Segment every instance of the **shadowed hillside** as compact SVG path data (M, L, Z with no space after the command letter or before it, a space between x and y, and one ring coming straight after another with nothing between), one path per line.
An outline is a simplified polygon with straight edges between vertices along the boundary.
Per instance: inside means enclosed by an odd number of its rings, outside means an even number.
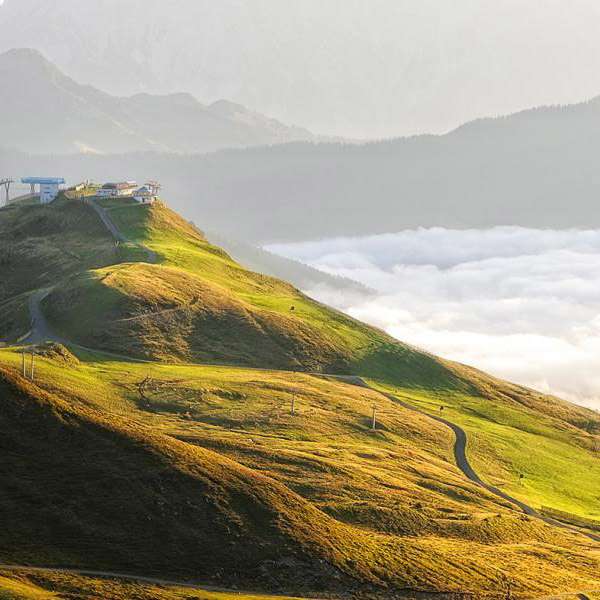
M54 202L51 209L40 205L23 206L16 204L3 208L0 212L0 271L2 282L0 286L0 303L25 292L45 286L71 274L87 269L95 268L118 262L120 258L114 240L95 214L81 202L74 202L61 198Z
M4 471L12 481L0 498L0 510L4 524L0 542L0 556L7 561L94 567L99 569L184 575L207 581L260 585L272 579L282 585L292 574L282 567L289 562L310 581L309 587L330 587L331 578L352 585L333 565L345 565L350 558L343 555L346 542L352 543L352 534L279 484L221 456L153 433L148 429L68 404L2 371L0 381L3 405L0 429ZM377 582L367 566L362 575ZM293 583L303 587L300 578Z
M9 570L0 568L0 596L5 600L46 600L51 598L78 599L131 600L292 600L279 595L275 596L209 589L205 587L171 583L173 584L131 580L120 577L105 578L95 575L46 571L42 572L34 569Z

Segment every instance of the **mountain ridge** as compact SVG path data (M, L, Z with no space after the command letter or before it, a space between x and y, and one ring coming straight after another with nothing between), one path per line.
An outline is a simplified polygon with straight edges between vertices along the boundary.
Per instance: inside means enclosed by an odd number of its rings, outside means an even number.
M35 46L75 78L119 95L138 92L165 93L187 88L207 103L223 96L256 110L325 134L364 139L448 131L458 124L483 115L508 114L527 106L577 101L600 93L594 74L600 51L599 37L600 21L595 0L579 0L569 5L555 1L542 15L533 1L506 0L502 3L468 1L456 6L380 0L374 12L362 1L323 0L320 4L289 3L284 11L276 0L261 0L251 6L241 0L181 1L172 10L157 0L104 1L103 8L74 0L5 0L0 11L0 49L24 45Z
M114 97L88 85L81 85L65 75L37 51L30 49L13 49L0 55L0 124L4 133L4 144L23 151L59 154L78 152L100 153L145 151L149 150L180 153L203 153L223 148L275 144L293 140L314 140L319 139L306 130L287 126L276 120L250 111L240 105L224 100L205 106L190 94L181 92L158 96L145 93L138 93L128 97Z
M94 172L105 179L128 178L160 178L166 194L174 198L174 207L190 219L235 240L257 245L333 237L378 234L422 227L439 227L465 229L512 225L535 228L584 228L600 226L596 205L600 190L600 175L594 158L600 151L599 98L569 106L532 109L507 117L483 119L460 127L449 134L438 136L427 135L356 145L337 143L287 143L275 147L223 150L200 156L184 156L149 153L99 156L41 157L0 150L0 156L8 174L35 168L41 172L57 172L76 182L81 173Z

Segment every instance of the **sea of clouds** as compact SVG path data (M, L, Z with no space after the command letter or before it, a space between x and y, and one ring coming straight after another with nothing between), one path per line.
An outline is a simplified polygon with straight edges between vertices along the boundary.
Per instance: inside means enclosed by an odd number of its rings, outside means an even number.
M300 261L326 272L360 281L377 292L371 296L350 294L322 287L304 291L311 295L357 318L382 328L395 337L445 357L475 366L499 376L600 410L600 230L539 230L514 227L496 227L488 230L449 230L441 228L410 230L397 233L358 238L339 238L320 241L271 245L268 250Z

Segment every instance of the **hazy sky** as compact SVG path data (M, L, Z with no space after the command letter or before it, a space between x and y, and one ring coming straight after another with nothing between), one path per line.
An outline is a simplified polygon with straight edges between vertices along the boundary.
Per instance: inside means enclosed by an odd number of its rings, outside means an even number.
M381 327L397 338L449 358L478 367L493 374L600 409L600 375L598 369L600 343L600 231L545 231L511 227L499 227L494 229L462 231L439 229L426 229L354 239L348 238L274 246L270 249L331 273L356 279L378 291L376 298L347 297L324 289L309 290L311 294L342 309L357 318Z
M540 104L571 103L600 94L600 2L592 0L288 0L6 0L0 10L0 50L16 46L34 46L76 79L115 93L191 91L204 103L224 97L292 123L309 127L316 132L368 138L423 132L440 132L477 117L504 114Z

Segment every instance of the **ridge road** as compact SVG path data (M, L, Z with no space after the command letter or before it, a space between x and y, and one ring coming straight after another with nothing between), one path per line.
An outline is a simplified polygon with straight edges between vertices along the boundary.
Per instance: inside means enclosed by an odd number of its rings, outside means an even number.
M391 394L386 393L371 386L360 376L343 376L332 374L318 374L322 376L334 377L353 385L369 389L387 398L409 410L425 416L450 428L455 435L454 454L456 465L469 480L495 495L520 508L525 514L556 527L583 535L592 540L600 543L600 536L563 523L543 515L527 504L510 496L496 487L486 483L479 477L471 465L466 455L467 437L466 432L458 425L446 419L426 412ZM26 342L33 344L48 340L76 346L78 345L56 335L50 329L41 310L40 302L49 290L41 290L30 297L30 307L33 324L31 335L27 338ZM87 350L102 352L91 348ZM153 363L149 360L144 362Z
M107 210L98 204L94 198L89 197L84 200L86 204L93 208L97 213L105 226L113 236L116 241L130 243L136 246L142 250L147 254L147 262L154 265L157 261L157 257L156 253L145 246L134 240L127 238L118 228L114 223L108 214Z
M36 291L29 299L29 308L32 319L32 331L25 341L31 344L37 344L47 340L52 340L61 343L72 343L67 340L51 332L41 310L41 302L51 291L50 287ZM156 253L147 247L134 240L127 238L118 228L107 213L106 209L101 206L92 197L86 197L83 201L88 205L95 210L105 226L117 242L122 242L131 243L145 252L147 256L147 263L156 265L157 259Z

